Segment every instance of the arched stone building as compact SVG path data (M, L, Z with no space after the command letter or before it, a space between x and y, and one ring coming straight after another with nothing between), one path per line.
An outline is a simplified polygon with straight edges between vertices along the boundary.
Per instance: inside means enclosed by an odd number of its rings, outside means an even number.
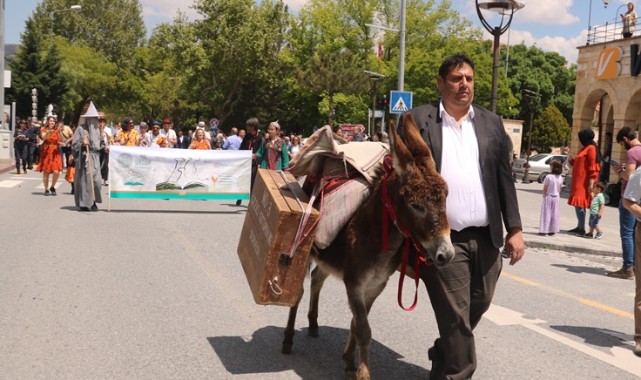
M625 149L614 141L619 130L626 125L639 132L641 121L641 59L641 36L625 39L617 39L579 47L577 74L572 127L571 154L575 155L581 147L578 138L578 132L584 128L593 127L602 154L620 162L625 162ZM618 176L611 171L606 179L610 182L617 182ZM610 170L605 164L604 170Z

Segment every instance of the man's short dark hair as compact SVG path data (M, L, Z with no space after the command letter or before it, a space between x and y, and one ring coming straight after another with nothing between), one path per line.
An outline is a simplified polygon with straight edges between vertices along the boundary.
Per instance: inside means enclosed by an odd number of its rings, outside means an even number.
M457 68L462 66L465 64L469 65L474 72L474 64L472 60L466 55L462 53L458 53L449 57L444 60L439 69L439 76L442 78L446 78L448 74L452 71L453 68Z
M249 119L246 122L246 127L251 127L258 131L259 127L259 122L257 118L254 117Z
M617 134L616 139L617 144L622 142L624 137L628 139L629 140L633 140L637 138L637 135L635 131L630 127L622 127Z

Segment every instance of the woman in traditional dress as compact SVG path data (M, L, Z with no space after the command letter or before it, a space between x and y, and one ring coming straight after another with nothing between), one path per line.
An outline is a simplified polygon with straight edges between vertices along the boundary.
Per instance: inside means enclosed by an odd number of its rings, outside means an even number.
M280 125L276 122L271 122L268 127L267 137L263 142L261 146L256 153L257 161L260 162L260 167L264 169L277 170L282 170L288 167L289 163L289 153L287 149L287 146L283 140L279 135L280 131Z
M578 132L578 137L582 147L574 158L569 160L572 170L572 180L570 193L568 204L574 206L577 218L577 227L567 232L574 233L580 236L585 235L585 220L586 210L591 206L591 194L593 186L597 181L600 169L600 159L598 150L594 141L594 131L590 128L585 128Z
M209 141L205 137L205 133L203 129L197 129L195 133L195 136L188 148L189 149L205 150L209 150L211 149L211 145Z
M62 160L60 151L60 147L64 145L61 138L59 128L56 124L56 119L52 116L48 116L45 127L40 130L40 137L42 143L39 163L35 170L43 173L43 183L46 196L52 195L56 196L56 191L55 187L60 173L62 170ZM53 174L51 184L49 187L49 180L50 174Z

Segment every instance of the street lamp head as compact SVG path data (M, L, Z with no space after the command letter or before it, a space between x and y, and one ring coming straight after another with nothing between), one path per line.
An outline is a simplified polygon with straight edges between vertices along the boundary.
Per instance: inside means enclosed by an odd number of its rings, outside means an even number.
M510 12L514 12L518 10L523 8L526 4L513 0L504 0L502 1L490 1L478 3L478 7L482 9L493 11L504 14Z
M610 0L603 0L604 6L604 8L607 8L608 4L609 4Z

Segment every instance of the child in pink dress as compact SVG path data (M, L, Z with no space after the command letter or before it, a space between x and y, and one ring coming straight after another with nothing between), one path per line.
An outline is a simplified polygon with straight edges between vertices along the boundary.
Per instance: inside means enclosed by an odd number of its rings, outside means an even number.
M562 163L557 160L553 160L550 164L550 169L551 173L545 177L543 191L543 201L541 209L539 228L539 235L545 235L552 236L560 230L560 194L563 184L562 169Z

